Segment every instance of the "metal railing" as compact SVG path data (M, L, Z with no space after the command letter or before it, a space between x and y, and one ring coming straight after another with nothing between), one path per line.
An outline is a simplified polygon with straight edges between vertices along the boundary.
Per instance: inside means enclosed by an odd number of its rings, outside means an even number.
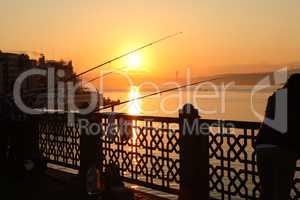
M103 173L107 165L111 163L116 164L120 169L121 175L125 181L158 190L175 194L179 194L181 181L180 174L180 151L181 133L179 123L179 118L140 116L135 116L123 114L113 114L98 113L93 116L94 120L102 126L102 133L99 137L99 144L94 151L98 152L98 167ZM253 147L260 124L255 122L229 121L225 121L198 119L201 124L206 123L209 129L209 184L210 196L215 199L258 199L259 195L259 180ZM80 144L80 139L82 132L77 121L77 116L73 125L67 125L66 115L52 114L46 114L36 118L36 126L35 130L38 136L39 151L49 162L74 169L80 169L80 152L83 147ZM297 170L291 195L291 199L300 199L300 168L298 163ZM127 122L131 125L124 128L129 128L129 136L123 134L124 130L123 124ZM194 159L202 159L195 154Z
M80 139L81 133L77 119L76 118L75 123L70 126L67 121L67 114L56 114L51 113L39 115L33 118L34 122L34 127L35 137L38 149L39 154L49 163L68 168L78 170L80 167Z
M256 122L228 121L206 120L201 120L210 125L209 149L210 167L210 196L211 196L217 199L259 199L259 193L260 183L258 175L257 166L255 157L254 146L257 134L260 127L260 123ZM300 199L300 164L298 161L297 170L295 176L291 195L291 199Z
M147 116L133 116L121 114L113 115L97 114L105 134L101 137L102 149L102 171L104 172L106 166L111 163L115 164L119 167L121 175L125 181L137 184L167 192L174 193L178 193L180 177L179 176L179 166L180 168L179 157L180 150L179 143L179 135L180 137L178 122L178 118L153 117ZM129 131L122 129L122 124L128 124ZM129 133L130 134L128 140L125 135ZM113 123L116 127L110 127Z

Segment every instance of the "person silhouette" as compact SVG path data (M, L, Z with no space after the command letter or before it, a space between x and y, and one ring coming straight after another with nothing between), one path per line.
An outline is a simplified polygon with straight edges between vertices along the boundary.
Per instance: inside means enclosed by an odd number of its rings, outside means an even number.
M290 76L288 80L284 86L275 92L269 97L265 114L265 119L260 128L256 141L255 148L258 170L261 186L261 193L260 200L285 200L290 199L290 194L293 183L293 180L296 168L296 163L300 153L300 134L297 126L300 122L299 116L300 112L300 74L297 73ZM286 101L282 100L282 98L277 98L279 94L286 94L285 97ZM267 121L278 119L281 121L276 121L274 126ZM286 130L278 130L278 127L283 127L286 121Z

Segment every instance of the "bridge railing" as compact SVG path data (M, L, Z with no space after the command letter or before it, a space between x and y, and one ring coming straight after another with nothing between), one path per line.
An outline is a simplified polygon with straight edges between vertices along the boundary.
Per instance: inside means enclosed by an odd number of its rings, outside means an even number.
M260 127L260 123L256 122L230 121L201 120L210 126L209 148L210 168L210 196L219 199L259 199L259 192L260 185L254 149L255 142L258 131ZM291 199L299 199L300 195L300 163L298 162L291 195Z
M115 115L97 114L104 131L104 133L101 138L102 166L101 171L104 172L107 165L112 163L118 166L122 177L128 182L137 184L167 192L174 193L178 193L180 180L179 175L179 166L180 168L179 157L180 150L179 143L179 137L180 135L178 123L178 118L153 117L149 116L133 116L122 114ZM126 127L121 127L125 124L129 125Z
M49 163L59 166L75 170L79 170L80 166L80 142L81 132L78 121L77 115L72 125L68 124L68 117L67 113L63 114L55 113L47 113L33 117L34 125L35 139L38 153Z
M100 172L104 172L106 167L112 163L117 165L124 180L131 183L174 194L179 194L183 179L181 175L182 146L183 141L180 126L180 118L141 116L135 116L123 114L98 113L93 115L93 122L101 126L102 134L97 135L97 145L90 148L94 153L96 164ZM209 174L209 194L211 198L218 199L259 199L259 181L254 152L254 145L260 122L224 121L201 119L197 119L199 123L208 127L208 149L209 165L206 166ZM83 117L76 116L73 124L67 123L66 114L45 114L36 118L35 129L38 136L39 151L48 161L57 165L74 169L80 169L83 163L81 155L87 145L82 142L83 131L78 120ZM300 169L298 164L297 170L291 195L291 199L300 199ZM196 152L190 157L195 161L203 159L203 155ZM203 180L198 180L200 185ZM130 125L124 127L124 123Z

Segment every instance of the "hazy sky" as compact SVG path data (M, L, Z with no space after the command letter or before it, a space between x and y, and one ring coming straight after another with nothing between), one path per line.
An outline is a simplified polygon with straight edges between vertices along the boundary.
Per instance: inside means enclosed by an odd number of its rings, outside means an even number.
M22 50L44 52L48 58L62 59L73 59L77 73L143 44L175 32L184 31L183 35L156 45L141 52L142 64L145 70L144 75L169 76L175 76L176 69L182 74L187 66L191 66L193 74L199 76L227 72L242 72L268 70L260 66L300 61L300 0L118 0L17 0L0 0L0 47L2 51ZM106 68L125 65L126 61L120 61ZM252 65L261 67L250 67Z

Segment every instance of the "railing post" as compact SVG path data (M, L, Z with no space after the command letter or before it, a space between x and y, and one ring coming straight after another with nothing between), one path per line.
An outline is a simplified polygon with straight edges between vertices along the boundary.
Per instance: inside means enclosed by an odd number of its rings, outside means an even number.
M180 193L179 200L209 200L209 152L208 140L207 129L203 129L200 123L199 117L198 110L194 108L192 104L187 104L179 111L180 131Z
M93 196L96 195L97 185L97 172L98 150L98 145L99 135L97 131L97 122L96 115L91 114L93 115L87 116L89 117L85 116L84 119L80 119L85 121L84 127L79 127L81 131L80 140L80 169L79 173L81 178L81 183L83 191L85 191L89 196Z

